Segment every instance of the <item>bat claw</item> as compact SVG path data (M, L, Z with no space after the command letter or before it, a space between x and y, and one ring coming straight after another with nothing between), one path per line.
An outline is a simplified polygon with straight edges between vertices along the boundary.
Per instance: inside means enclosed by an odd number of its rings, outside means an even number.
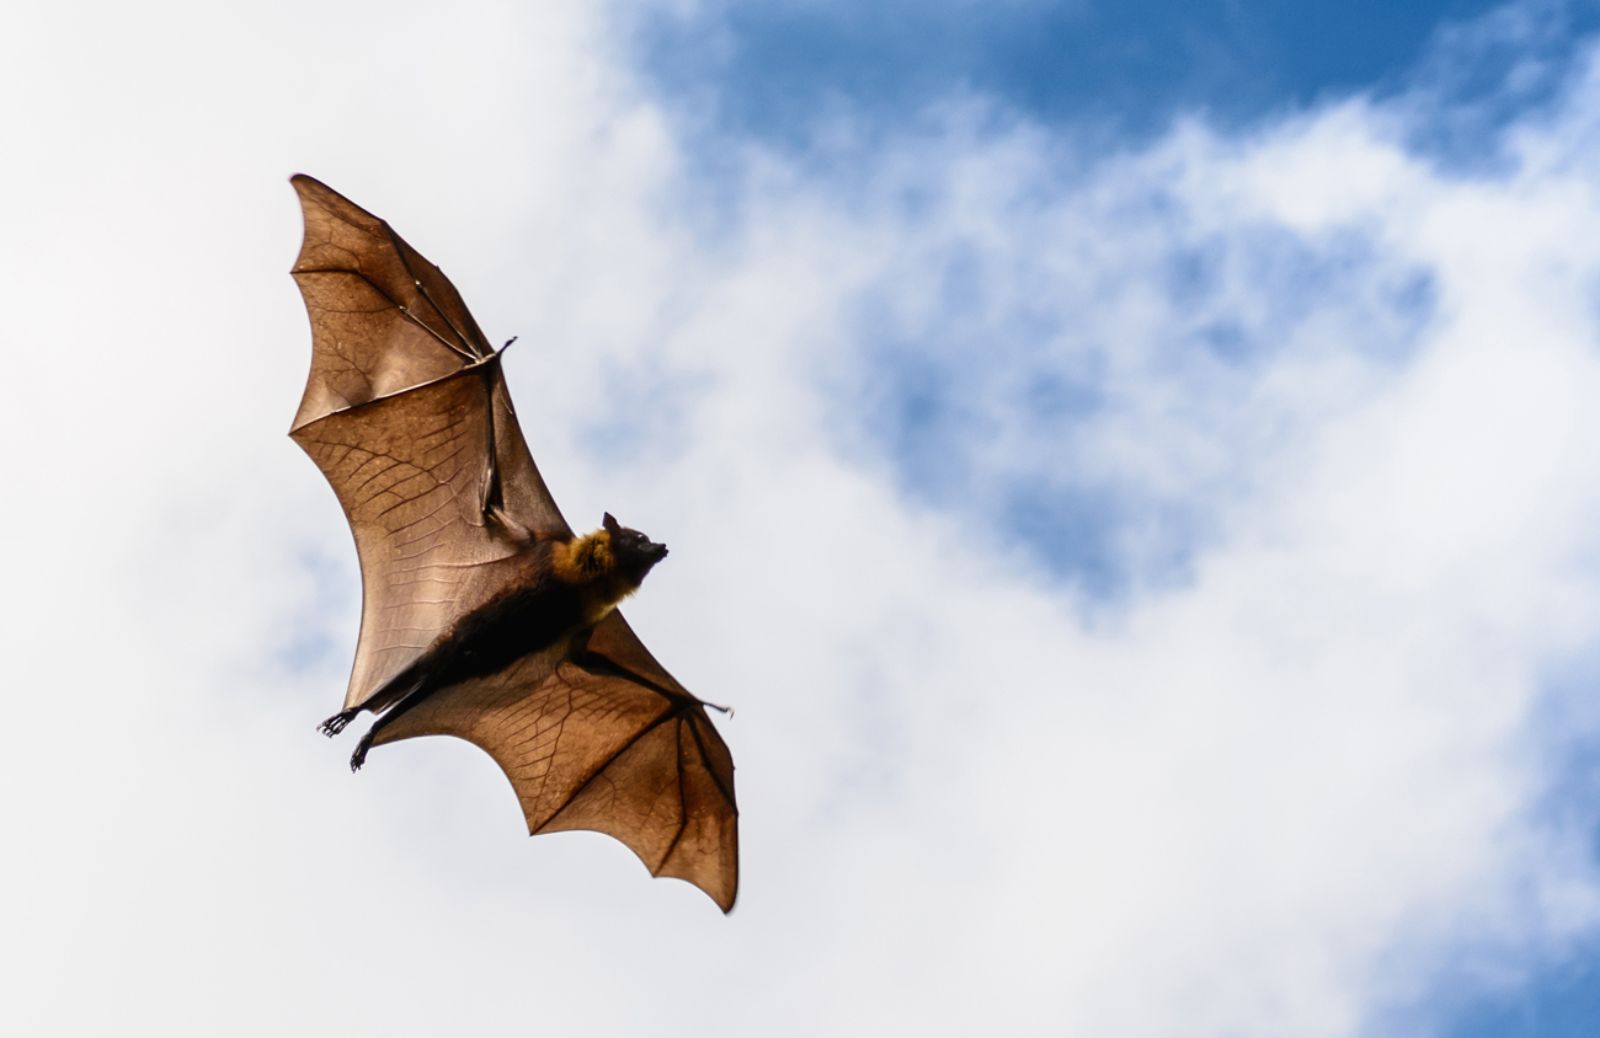
M367 753L371 746L373 733L369 731L358 744L350 760L350 766L352 773L358 772L364 764Z
M327 737L331 738L341 733L354 717L357 711L347 710L331 716L319 724L318 730Z

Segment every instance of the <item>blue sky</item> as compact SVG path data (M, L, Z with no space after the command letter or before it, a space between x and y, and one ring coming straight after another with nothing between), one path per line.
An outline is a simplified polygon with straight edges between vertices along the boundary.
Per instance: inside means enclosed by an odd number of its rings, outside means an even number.
M1412 147L1443 168L1480 169L1503 155L1505 129L1548 108L1600 30L1600 4L1555 2L1505 6L1492 0L1303 2L1234 0L913 4L786 0L754 5L713 3L647 10L638 20L633 51L649 82L690 133L704 134L715 157L718 138L776 148L800 163L847 169L881 140L952 101L980 98L995 120L1021 119L1109 152L1136 150L1186 118L1240 133L1353 97L1420 106L1429 114L1405 128ZM975 473L961 466L961 441L982 436L983 406L971 398L968 367L993 329L981 315L963 329L959 315L983 311L960 297L984 291L957 252L946 265L944 328L897 328L867 292L860 317L882 354L865 379L892 387L877 394L869 430L910 493L957 514L987 507L973 522L1021 538L1053 573L1099 597L1123 596L1136 575L1144 585L1189 579L1189 561L1210 536L1209 503L1161 499L1109 484L1055 487L1018 481L1000 495L970 496ZM1468 979L1424 996L1417 1019L1453 1038L1587 1037L1600 1028L1600 941L1590 940L1494 982ZM1270 295L1292 312L1299 297L1339 292L1367 275L1361 233L1317 246L1286 235L1266 271ZM1082 381L1042 376L1017 407L1038 412L1033 431L1045 442L1102 404L1091 372ZM1391 282L1385 307L1400 329L1383 340L1395 363L1405 363L1434 301L1426 270ZM1600 756L1591 742L1567 751L1567 792L1555 798L1592 833L1591 853L1600 853L1600 813L1588 778ZM1213 290L1215 255L1198 242L1159 289L1198 301ZM1222 322L1196 338L1234 363L1251 365L1249 351L1273 348L1258 332ZM1155 557L1131 558L1118 550L1117 535L1134 523L1154 531ZM1048 312L1014 331L1023 339L1046 340L1055 330ZM844 120L861 141L840 147L829 131ZM930 359L929 335L965 340Z
M1072 141L1056 188L1067 185L1084 153L1133 151L1187 118L1240 133L1355 96L1428 108L1405 129L1418 153L1464 169L1495 161L1506 124L1547 108L1600 22L1600 4L1546 0L1509 7L1478 0L1431 3L1160 2L848 3L807 0L732 5L715 1L686 5L648 5L631 13L630 55L685 134L698 141L687 161L704 164L702 190L713 210L723 189L725 153L758 142L825 176L847 182L885 138L937 119L943 106L977 98L989 121L1023 120ZM962 273L971 260L955 248L944 262L944 287L953 327L896 329L872 291L862 293L860 320L885 366L864 376L893 394L877 408L873 429L910 491L951 507L972 478L953 464L950 443L969 435L980 409L965 399L967 350L952 347L943 366L924 349L932 333L975 344L992 330L981 317L962 329L963 295L984 291ZM1051 568L1107 596L1125 592L1130 576L1110 537L1133 522L1154 523L1165 545L1155 554L1168 579L1183 579L1189 552L1208 524L1181 503L1127 499L1120 488L1018 485L984 521L1011 524ZM1273 296L1290 322L1305 296L1342 291L1341 276L1360 278L1367 242L1357 232L1336 243L1312 243L1280 233L1261 275L1274 279ZM1165 260L1160 289L1179 299L1209 293L1217 257L1202 240ZM1099 398L1089 379L1039 377L1035 390L1041 413L1054 420L1095 409ZM1427 272L1390 283L1384 305L1402 323L1425 314L1431 298ZM1273 348L1262 336L1223 320L1195 333L1199 344L1223 354ZM1053 315L1042 311L1033 325L1014 329L1019 342L1049 337ZM1165 203L1157 187L1135 203L1152 215ZM1406 351L1407 337L1385 336L1382 349ZM1076 536L1057 537L1063 517Z
M791 0L746 5L711 2L683 8L647 8L641 17L637 59L657 85L681 102L703 107L727 131L793 144L804 141L817 118L837 109L892 126L944 94L980 92L1045 123L1100 126L1115 140L1158 133L1177 115L1201 112L1228 125L1246 123L1356 92L1395 93L1424 75L1441 77L1464 100L1499 88L1508 61L1535 54L1561 62L1600 21L1600 8L1588 3L1544 2L1532 38L1483 40L1472 66L1440 67L1434 59L1453 31L1480 21L1502 5L1486 0L1449 0L1398 4L1367 0L1342 3L1230 0L1133 0L1120 4L1026 0L989 4L837 3L826 0ZM1541 83L1518 88L1529 100Z
M0 535L13 551L0 629L16 633L0 809L27 852L0 858L0 1031L126 1034L129 1020L161 1021L163 1034L500 1032L511 1026L594 1035L901 1033L1489 1038L1590 1033L1597 995L1600 527L1600 15L1595 4L1235 4L483 2L293 0L243 7L161 0L153 6L13 4L2 18L0 135L28 159L0 167L0 276L19 300L0 439L50 448L12 451ZM490 338L520 337L506 374L541 471L575 525L609 510L674 545L626 613L664 664L706 699L739 707L721 726L738 760L744 888L726 919L684 884L654 882L614 843L582 833L527 840L493 764L448 739L383 746L358 778L313 727L341 698L361 602L348 528L317 472L283 435L306 372L305 310L287 275L301 227L286 175L308 171L384 217L454 280ZM688 990L707 993L705 1013L662 1016ZM63 420L59 394L66 357L78 406Z

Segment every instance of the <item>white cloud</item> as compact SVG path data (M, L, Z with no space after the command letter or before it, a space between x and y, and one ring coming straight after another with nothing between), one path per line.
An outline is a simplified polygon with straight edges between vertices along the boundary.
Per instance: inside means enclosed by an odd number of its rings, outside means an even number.
M225 22L199 8L101 17L87 36L41 8L3 42L4 131L36 161L7 166L10 400L1 420L10 455L11 714L0 782L17 849L5 861L5 1023L20 1034L120 1029L425 1033L518 1023L559 1034L845 1032L1349 1035L1469 957L1509 969L1596 925L1600 890L1581 838L1536 808L1560 777L1532 752L1545 683L1595 638L1600 365L1595 352L1594 103L1581 78L1559 110L1514 133L1502 173L1458 175L1405 148L1405 108L1351 101L1236 137L1190 123L1143 152L1086 159L1066 137L967 108L872 148L841 141L851 174L823 175L755 151L722 158L734 179L706 186L670 125L616 64L604 26L580 6L485 6L467 15L377 5L344 15L297 7ZM356 606L353 560L332 497L283 436L308 352L288 265L299 234L287 172L313 171L380 213L451 273L492 336L522 335L510 372L534 452L575 521L610 508L673 543L674 555L629 613L670 667L707 698L733 701L746 856L741 906L724 920L687 886L649 882L625 850L596 837L528 840L490 763L453 743L386 747L356 781L311 727L339 698ZM1111 604L1051 579L998 515L1020 481L1120 497L1130 526L1110 541L1133 586ZM898 363L938 369L971 419L951 443L945 492L909 500L865 409L893 398ZM1046 375L1082 385L1095 405L1069 416L1021 403ZM1165 508L1195 517L1181 576L1160 572L1175 543L1150 517ZM886 313L893 347L863 332L864 312ZM1236 328L1237 357L1205 345L1217 325ZM1185 289L1169 273L1186 256L1205 272ZM329 652L291 661L286 647L321 637Z

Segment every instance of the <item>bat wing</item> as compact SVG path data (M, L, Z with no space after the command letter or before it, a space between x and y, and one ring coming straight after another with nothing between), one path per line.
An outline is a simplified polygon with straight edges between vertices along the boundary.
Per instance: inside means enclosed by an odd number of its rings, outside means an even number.
M304 296L314 336L310 375L290 434L316 462L333 487L352 527L361 565L364 599L360 639L344 706L358 707L414 661L460 616L478 607L518 578L518 557L535 536L571 533L540 476L519 429L498 359L449 280L383 222L309 176L291 178L304 212L305 238L292 273Z
M581 829L607 833L630 847L654 875L681 878L699 887L727 912L738 893L737 818L731 755L695 697L683 689L648 653L618 612L613 612L595 628L586 645L568 657L560 647L522 658L500 672L440 689L377 733L375 745L423 735L452 735L485 749L510 779L532 834Z

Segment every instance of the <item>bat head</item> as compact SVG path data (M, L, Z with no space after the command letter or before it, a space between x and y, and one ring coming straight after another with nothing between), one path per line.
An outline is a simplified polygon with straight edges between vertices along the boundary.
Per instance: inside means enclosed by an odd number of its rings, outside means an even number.
M667 556L668 550L665 544L651 541L646 535L637 530L621 526L609 512L603 516L603 527L609 536L611 550L619 570L633 580L635 584L639 583L654 565Z

